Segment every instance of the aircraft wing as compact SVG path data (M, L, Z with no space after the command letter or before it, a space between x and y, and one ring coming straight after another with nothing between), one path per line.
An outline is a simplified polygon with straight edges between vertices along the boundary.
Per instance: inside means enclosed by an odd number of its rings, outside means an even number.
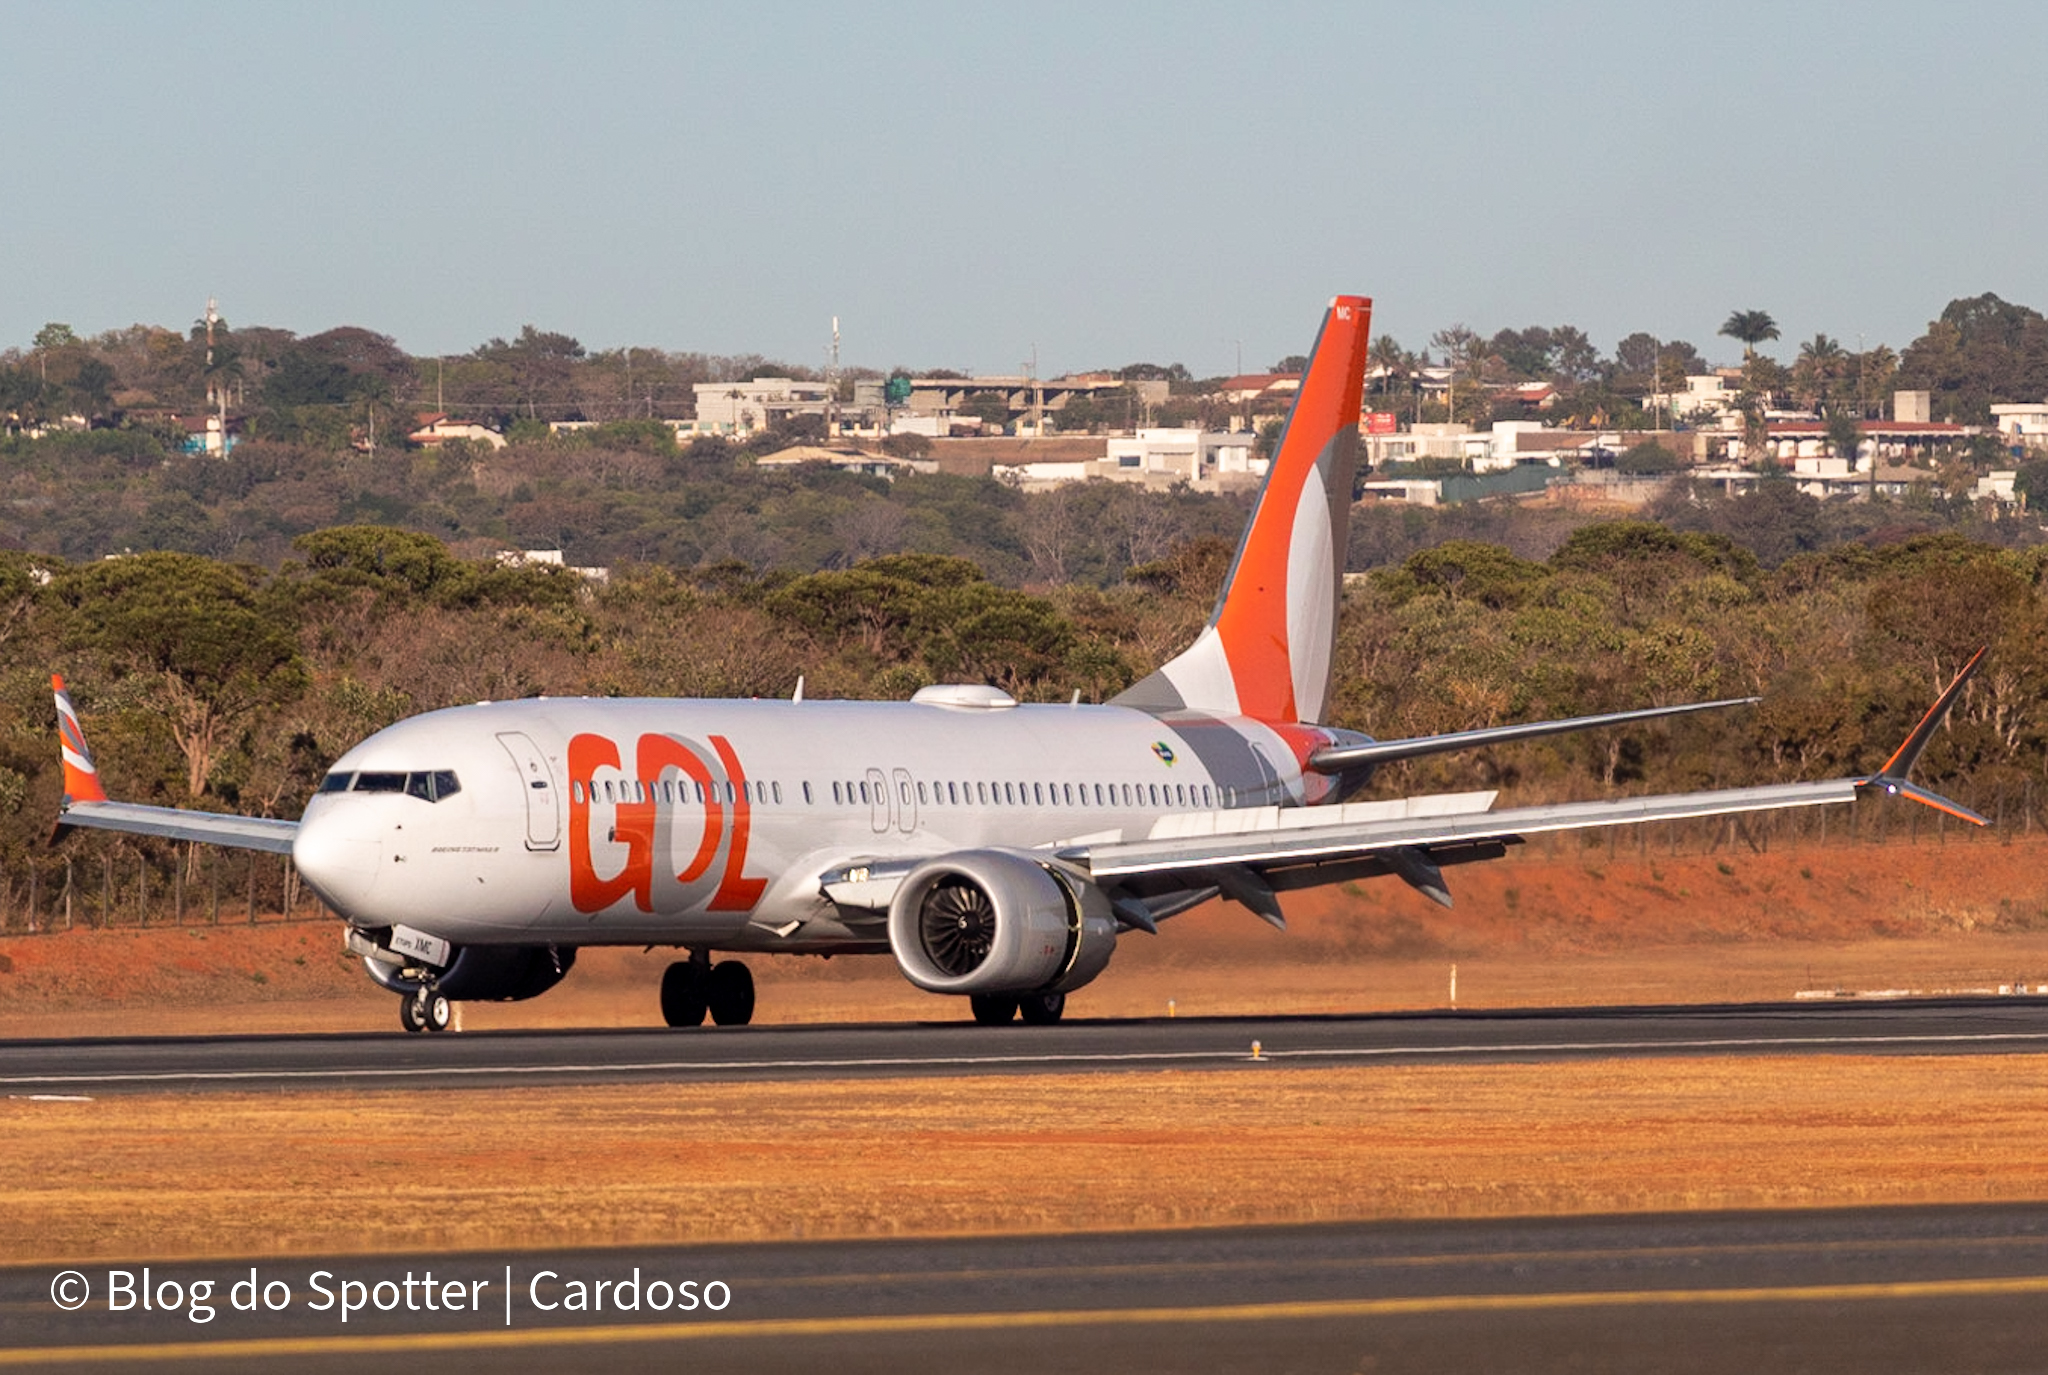
M1851 802L1867 786L1864 780L1841 780L1453 814L1421 819L1405 818L1251 829L1211 835L1183 834L1062 849L1059 856L1086 868L1099 883L1173 879L1180 886L1250 876L1274 891L1343 878L1321 871L1334 864L1357 868L1357 873L1394 872L1448 906L1440 875L1442 864L1494 857L1529 834Z
M249 817L111 801L106 795L72 703L60 675L51 676L57 712L64 790L59 819L51 838L53 842L73 826L290 854L297 829L296 821Z
M1529 834L1851 802L1868 793L1908 797L1976 825L1987 825L1985 817L1908 781L1907 774L1984 656L1979 650L1881 769L1868 777L1486 811L1490 793L1301 810L1268 809L1164 818L1147 838L1061 846L1058 857L1081 867L1106 888L1122 888L1138 896L1207 886L1220 891L1277 925L1284 925L1275 893L1292 888L1390 872L1446 907L1451 900L1440 870L1447 865L1497 857Z
M56 835L76 826L287 854L291 852L298 823L286 820L238 816L109 801L71 801L61 809Z

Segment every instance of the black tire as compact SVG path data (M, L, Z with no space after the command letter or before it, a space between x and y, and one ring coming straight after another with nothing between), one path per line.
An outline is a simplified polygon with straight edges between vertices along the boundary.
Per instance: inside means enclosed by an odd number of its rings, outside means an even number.
M419 1034L425 1032L427 1028L422 1009L418 998L412 994L405 994L399 998L399 1008L401 1024L408 1033Z
M1038 1026L1057 1024L1063 1016L1065 999L1064 992L1027 994L1019 1000L1019 1009L1022 1019L1026 1024Z
M975 1022L984 1025L999 1025L1008 1024L1016 1018L1019 1010L1019 998L1008 995L970 995L970 1002Z
M706 990L709 1013L717 1025L746 1025L751 1021L756 999L754 983L750 970L743 962L728 959L711 966Z
M704 978L699 967L687 961L670 964L663 977L660 994L660 1006L665 1023L671 1027L694 1027L703 1024L708 1010Z
M419 1014L426 1031L435 1033L446 1031L452 1020L452 1004L447 997L437 992L429 992L424 996Z

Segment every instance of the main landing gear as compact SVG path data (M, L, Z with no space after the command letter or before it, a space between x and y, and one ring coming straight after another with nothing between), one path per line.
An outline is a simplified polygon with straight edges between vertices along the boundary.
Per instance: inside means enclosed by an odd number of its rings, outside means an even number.
M1035 993L1022 995L971 995L969 1001L976 1022L983 1025L1006 1025L1020 1015L1025 1023L1032 1025L1051 1025L1060 1021L1064 1011L1065 995L1061 993Z
M687 960L671 964L662 978L660 1001L664 1022L671 1027L694 1027L702 1024L707 1015L718 1025L748 1025L755 1009L755 992L752 974L745 964L734 959L712 963L709 951L695 950Z
M440 993L431 985L423 985L415 991L400 997L400 1018L405 1030L411 1033L440 1032L447 1029L452 1019L452 1006L449 999Z

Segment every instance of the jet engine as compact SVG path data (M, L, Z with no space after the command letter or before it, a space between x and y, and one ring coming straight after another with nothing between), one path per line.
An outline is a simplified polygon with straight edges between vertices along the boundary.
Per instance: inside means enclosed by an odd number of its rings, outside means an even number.
M576 949L545 946L470 946L455 947L447 965L437 972L418 964L397 965L383 959L365 957L364 964L373 979L383 987L402 994L412 993L431 980L438 992L452 1001L517 1001L535 997L558 984L574 964Z
M1104 895L1077 872L1028 853L992 849L961 852L932 859L912 870L898 888L889 908L888 934L892 949L908 981L929 992L949 994L1065 993L1087 984L1103 970L1114 950L1118 924Z

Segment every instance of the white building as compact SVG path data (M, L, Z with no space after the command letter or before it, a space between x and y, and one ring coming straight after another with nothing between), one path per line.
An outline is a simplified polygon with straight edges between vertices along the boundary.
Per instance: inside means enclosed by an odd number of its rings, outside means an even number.
M1673 420L1690 420L1699 424L1726 425L1734 411L1738 390L1725 370L1720 372L1687 375L1684 390L1655 392L1645 397L1643 403L1645 409Z
M2048 447L2048 400L2037 403L1996 404L1990 407L1998 433L2005 438L2007 443L2037 447Z
M1192 429L1141 429L1134 435L1107 438L1104 458L997 465L993 471L997 479L1016 483L1026 490L1043 490L1069 482L1100 478L1165 488L1181 482L1197 490L1214 491L1255 484L1264 477L1269 461L1254 455L1256 436L1247 432L1208 432Z
M733 437L744 436L768 428L771 424L798 414L826 415L832 403L831 389L828 383L769 377L743 381L694 384L696 421L684 433Z

